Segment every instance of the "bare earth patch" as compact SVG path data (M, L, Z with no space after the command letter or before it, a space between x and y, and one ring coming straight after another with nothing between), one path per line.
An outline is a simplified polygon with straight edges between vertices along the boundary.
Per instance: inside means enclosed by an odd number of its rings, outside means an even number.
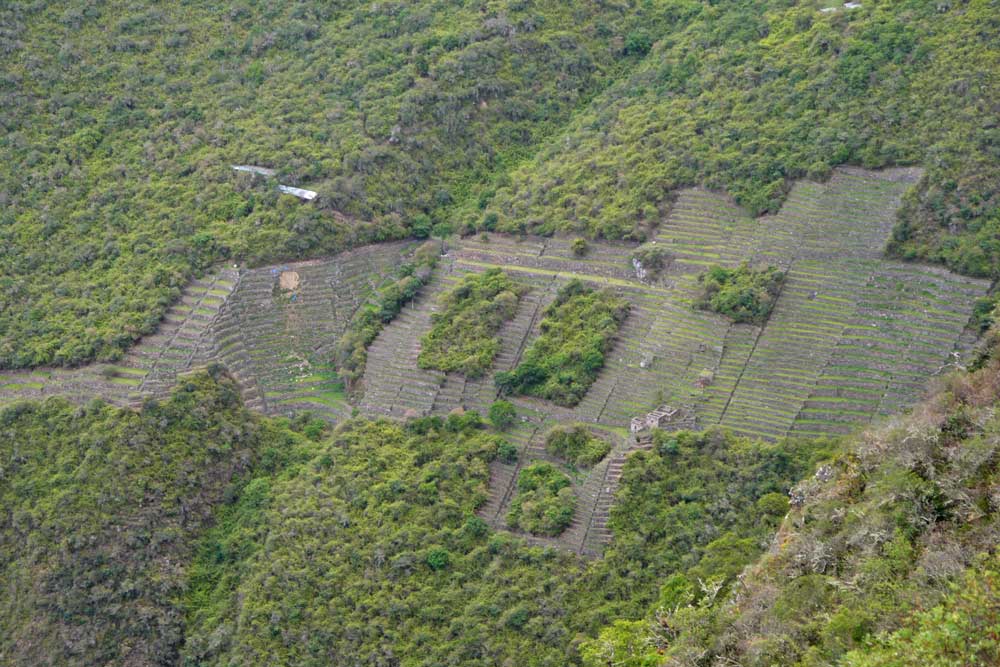
M282 290L293 291L298 288L300 281L300 275L295 271L288 270L281 273L279 277L279 285Z

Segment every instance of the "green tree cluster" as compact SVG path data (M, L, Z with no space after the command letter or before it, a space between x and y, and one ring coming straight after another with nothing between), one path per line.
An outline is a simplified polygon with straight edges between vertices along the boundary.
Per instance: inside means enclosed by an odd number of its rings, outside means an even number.
M55 664L81 667L95 665L177 664L185 632L185 617L177 599L189 593L189 578L198 540L211 525L214 511L236 495L249 471L266 476L284 467L307 439L297 432L313 424L307 417L296 422L264 420L242 408L237 384L218 369L185 377L166 401L146 403L139 412L116 408L96 400L81 408L54 397L40 403L19 403L0 412L0 581L0 664L16 666ZM256 489L249 488L247 497L256 497Z
M596 436L585 424L574 424L572 425L560 425L552 428L545 436L545 447L547 452L572 464L585 467L592 466L604 459L611 449L610 443L606 439Z
M73 365L94 359L113 360L138 338L151 332L187 281L220 260L259 263L313 256L371 242L459 230L564 232L583 237L647 239L678 187L698 184L727 191L754 213L777 210L794 178L826 178L837 164L922 166L926 173L907 197L889 249L900 257L933 260L973 275L996 276L1000 270L997 128L991 121L1000 59L992 0L896 0L822 13L815 4L764 0L626 2L501 2L326 3L310 1L272 6L238 2L98 5L80 0L39 3L18 0L0 5L0 124L0 194L0 366ZM275 191L274 181L233 173L231 163L275 167L279 181L318 190L319 199L306 204Z
M779 295L784 278L784 273L772 265L763 269L753 269L745 263L734 269L729 269L719 266L714 266L697 278L703 292L694 303L696 308L713 311L725 315L735 322L742 323L763 324L767 319Z
M166 3L14 0L0 4L0 202L0 368L115 359L138 337L150 333L187 281L219 261L259 264L326 254L365 243L448 233L454 219L449 210L531 155L544 138L555 135L575 111L643 57L623 41L641 25L658 25L670 17L656 4L503 0L486 6L475 1L260 3L239 1ZM318 191L317 200L306 203L276 190L277 181ZM233 164L256 164L277 170L274 180L232 172Z
M665 664L685 664L700 661L761 666L778 664L799 667L819 665L987 665L996 661L998 646L995 633L1000 615L995 587L995 559L1000 510L992 494L1000 478L1000 440L996 415L1000 362L995 357L976 372L954 374L937 394L911 415L855 437L833 459L791 490L791 509L781 525L772 548L740 577L738 588L720 589L707 605L704 595L691 597L656 617L648 636L664 651Z
M509 429L514 425L517 415L515 406L511 402L504 400L497 400L492 403L488 412L488 418L495 428L501 431L505 431Z
M563 532L571 523L577 500L572 488L570 478L551 463L543 462L536 462L527 466L520 471L517 482L517 493L512 502L507 517L508 525L537 535L556 536Z
M463 665L520 664L534 666L574 663L573 583L583 574L582 563L571 555L551 550L529 549L509 536L495 534L473 513L485 497L490 463L501 439L485 429L475 413L468 414L425 418L408 422L355 420L339 425L330 439L311 448L307 459L270 478L263 489L247 487L231 504L236 514L254 518L249 522L225 521L203 539L193 570L211 573L188 598L188 631L181 663L202 665L259 664L298 666L336 664Z
M540 326L541 333L524 353L520 362L512 371L496 373L495 383L502 392L535 396L547 399L563 406L574 406L581 400L604 364L604 355L608 351L619 328L628 315L629 303L609 290L594 290L577 279L573 279L560 289L554 301L546 307Z
M1000 96L1000 81L992 74L1000 68L1000 42L995 39L996 9L991 0L965 0L943 3L902 0L862 3L854 10L826 2L833 11L821 12L820 2L792 3L782 0L703 2L680 0L663 3L673 20L645 28L653 43L642 62L596 97L529 160L510 169L501 187L491 189L486 209L497 214L496 230L555 232L606 238L648 239L679 187L700 185L729 192L753 214L778 211L794 178L826 179L836 165L848 164L871 168L914 164L926 172L906 199L890 250L898 256L940 261L957 270L981 276L1000 276L998 131L990 101Z
M652 242L641 245L634 250L632 256L633 266L638 277L643 280L650 279L655 279L667 268L672 258L666 247Z
M500 346L499 331L504 322L514 317L520 297L528 288L517 283L501 269L489 269L483 273L466 275L459 284L440 297L441 311L432 315L432 328L422 337L418 363L420 367L461 373L469 377L479 377L489 369Z
M880 635L864 648L851 651L843 660L844 667L963 667L967 665L983 665L1000 664L1000 564L996 555L988 556L984 554L977 559L939 604L928 610L918 612L904 622L903 627L893 632Z

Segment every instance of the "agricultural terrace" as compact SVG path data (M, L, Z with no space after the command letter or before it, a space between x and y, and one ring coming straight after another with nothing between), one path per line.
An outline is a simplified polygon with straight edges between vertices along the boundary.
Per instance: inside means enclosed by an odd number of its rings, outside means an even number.
M945 369L975 341L967 326L974 302L990 288L986 281L962 277L938 267L885 260L882 253L903 194L920 175L913 170L866 171L840 167L826 183L798 182L779 213L753 219L723 195L699 189L681 190L654 238L670 255L655 281L640 282L631 262L634 245L591 242L584 257L574 255L571 239L521 238L493 234L454 241L417 298L386 326L369 347L360 400L350 406L329 362L351 316L411 253L416 243L374 245L321 260L243 270L225 268L192 283L153 336L146 337L119 364L0 373L0 402L59 393L83 401L96 397L127 405L162 394L182 372L199 365L219 361L235 374L251 407L273 415L308 409L336 421L356 408L365 415L418 416L473 408L485 415L496 397L495 374L513 369L538 335L544 309L571 278L614 291L631 305L596 380L577 405L568 409L538 398L510 397L519 415L506 437L520 450L515 463L492 463L489 499L479 512L491 525L504 529L520 469L537 461L559 462L545 450L544 435L557 423L583 423L613 445L610 454L592 468L570 474L578 504L568 528L557 538L529 537L538 543L566 545L584 554L598 553L609 535L605 521L627 452L650 444L628 436L629 421L664 404L680 407L699 429L720 423L738 433L770 439L847 433L915 402L927 378ZM477 378L418 367L420 344L440 306L440 296L468 276L499 267L527 289L499 331L500 345L489 371ZM742 263L779 268L786 275L771 313L763 325L736 324L724 316L692 307L703 291L697 277L713 266L736 268Z
M247 269L221 268L189 284L179 301L170 308L155 334L144 338L117 364L93 364L75 369L48 368L0 373L0 405L21 398L38 398L59 393L82 403L98 397L118 405L137 405L149 397L164 397L177 380L178 374L211 363L222 363L237 378L249 407L270 414L288 414L306 409L333 420L349 415L351 408L345 404L343 386L330 367L335 347L349 319L375 288L412 253L416 243L391 243L358 249L325 259Z
M833 435L854 431L878 416L893 413L919 399L926 378L944 369L974 341L967 328L974 301L989 288L988 282L959 276L937 267L886 260L882 253L903 194L920 175L915 170L899 169L874 172L842 167L826 183L798 182L779 213L753 219L724 196L696 188L681 191L654 239L669 250L670 260L655 283L640 283L631 264L632 245L591 242L585 257L575 257L569 239L518 238L494 234L463 239L442 260L428 290L383 332L370 349L362 408L364 412L389 415L444 414L459 406L485 412L497 395L493 375L513 369L538 333L542 312L562 285L574 278L619 292L632 306L598 378L578 405L569 410L538 399L511 397L520 417L508 436L523 452L515 464L495 463L489 501L481 513L492 525L503 528L519 469L537 460L553 460L544 450L544 433L556 423L583 422L605 430L616 444L609 458L576 481L579 504L571 526L560 536L584 553L595 552L606 535L605 516L625 452L636 444L627 437L628 421L664 403L685 408L701 429L718 423L741 434L766 438ZM501 330L502 345L490 374L478 379L416 368L419 342L437 308L435 294L453 286L470 272L482 272L499 266L531 289L522 297L516 314ZM692 307L703 291L696 278L714 265L735 268L745 261L754 266L775 266L786 274L780 294L764 325L736 324L724 316Z

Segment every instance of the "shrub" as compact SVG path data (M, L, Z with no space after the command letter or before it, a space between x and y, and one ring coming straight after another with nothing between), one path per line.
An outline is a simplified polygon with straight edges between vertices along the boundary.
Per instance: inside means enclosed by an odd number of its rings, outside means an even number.
M422 338L418 363L421 368L460 372L469 377L479 377L489 368L500 345L500 340L496 335L503 323L514 316L520 296L526 291L525 287L515 282L501 269L491 269L484 273L467 275L457 286L441 297L442 312L432 315L432 329Z
M448 567L450 560L450 555L448 551L440 546L430 549L426 557L426 564L433 570L438 571Z
M516 410L511 402L504 400L498 400L491 404L488 414L490 422L499 430L504 431L510 428L514 423L516 419Z
M499 444L497 454L499 460L503 463L508 464L512 464L516 462L518 457L518 449L508 441L504 440Z
M751 268L745 263L736 269L728 269L718 266L714 266L699 276L698 280L703 289L703 293L695 303L696 308L713 311L727 316L735 322L761 324L767 319L779 294L785 276L780 270L772 266L758 270Z
M636 248L632 255L632 264L638 280L655 280L669 264L672 258L670 254L664 246L652 242Z
M851 667L948 667L954 665L979 665L1000 664L1000 634L998 630L997 611L1000 607L1000 569L997 558L981 554L973 567L967 570L961 582L956 584L936 607L913 614L898 631L878 635L865 650L854 650L847 654L841 664Z
M570 478L549 463L535 463L521 470L517 484L518 492L512 503L507 519L508 525L539 535L554 536L558 535L570 524L575 510L576 498L571 488Z
M574 425L554 427L546 436L545 442L546 450L551 454L574 464L582 466L591 466L601 461L611 450L610 444L602 438L596 437L583 423Z
M975 301L971 319L973 324L980 334L986 331L993 325L996 315L997 297L994 295L980 298Z
M586 239L581 237L576 237L571 243L571 250L574 256L578 257L582 257L586 255L589 249L589 245Z
M646 31L638 30L630 33L626 36L623 48L624 55L628 56L632 55L643 56L647 54L651 48L653 43L652 37Z
M377 290L371 301L363 306L355 313L338 343L335 360L338 373L348 386L352 387L363 376L367 358L367 349L384 327L395 318L405 305L415 297L430 278L441 251L441 242L428 241L422 244L414 253L412 261L400 267L397 278Z
M574 279L561 289L553 303L546 308L540 327L542 332L525 353L520 364L510 372L497 373L495 380L500 391L535 396L551 400L562 406L574 406L580 401L604 364L604 357L629 309L629 303L608 290L597 291Z

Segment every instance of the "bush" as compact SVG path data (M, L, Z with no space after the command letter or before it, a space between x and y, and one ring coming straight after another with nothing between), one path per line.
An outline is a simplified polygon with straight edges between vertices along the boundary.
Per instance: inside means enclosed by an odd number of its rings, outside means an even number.
M865 650L853 650L845 656L842 663L848 667L948 667L960 665L1000 665L1000 627L997 622L1000 608L1000 562L997 557L980 554L974 567L967 570L961 582L955 585L936 607L915 613L898 631L880 634Z
M498 400L491 404L488 413L489 420L498 430L505 431L509 429L515 422L516 418L516 411L514 405L508 401L504 400Z
M772 266L759 270L752 269L745 263L736 269L728 269L715 265L697 278L704 292L695 303L696 308L713 311L727 316L735 322L761 324L767 319L780 292L784 274L778 269Z
M447 549L439 547L431 549L428 553L426 559L426 564L433 570L438 571L448 567L450 560L450 555Z
M570 478L549 463L535 463L523 469L519 475L517 484L518 492L513 501L507 519L508 525L539 535L554 536L558 535L571 523L576 503L576 497L571 488Z
M571 250L574 256L579 257L585 256L589 250L589 245L586 239L577 236L571 243Z
M481 376L489 368L501 342L496 335L503 323L514 316L521 295L526 291L525 287L515 282L501 269L492 269L480 274L469 274L455 287L441 297L442 312L432 315L432 329L422 337L418 364L421 368L460 372L472 378Z
M672 257L665 247L652 242L638 247L632 254L632 264L638 279L643 281L656 279L670 263Z
M524 353L521 363L510 372L497 373L495 381L500 391L535 396L551 400L562 406L574 406L580 401L604 364L604 357L629 309L629 303L608 290L595 291L574 278L562 288L553 302L544 310L544 318L540 324L541 334Z
M512 464L516 462L518 458L518 451L516 447L509 442L505 440L498 445L497 456L502 463L508 464Z
M555 427L546 435L545 444L547 452L579 466L591 466L601 461L611 450L610 444L602 438L597 437L583 424Z

